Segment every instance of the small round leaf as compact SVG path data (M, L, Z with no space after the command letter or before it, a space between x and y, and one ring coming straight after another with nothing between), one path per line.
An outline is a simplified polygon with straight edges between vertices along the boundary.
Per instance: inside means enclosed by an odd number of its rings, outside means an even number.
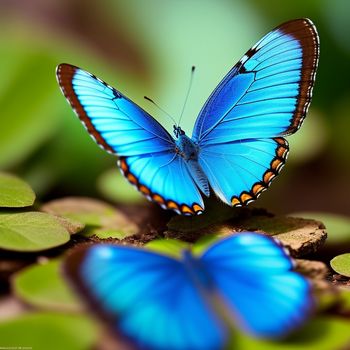
M68 286L62 276L60 260L52 260L45 264L34 264L18 272L14 277L12 281L12 285L15 295L28 304L41 308L56 311L79 311L81 306Z
M42 211L52 214L75 220L88 226L101 226L110 221L113 216L114 216L115 210L112 206L102 201L85 197L63 197L65 198L56 199L44 204L41 208Z
M15 176L8 174L0 172L0 207L15 208L25 207L30 206L34 203L35 199L35 193L27 183Z
M91 227L86 230L81 234L85 236L86 237L90 237L95 236L101 239L111 239L109 238L121 240L126 238L131 235L135 234L136 230L131 231L123 229L124 228L110 228L106 227L98 228Z
M182 254L182 251L186 249L190 249L190 244L187 243L179 240L173 239L156 239L147 243L145 246L147 248L158 253L168 255L176 258L180 258Z
M81 350L92 349L97 340L97 326L85 315L81 315L57 313L46 313L30 313L0 323L0 331L1 347L4 349L25 349L45 350L43 349L57 350L68 349Z
M337 256L330 261L330 264L333 270L339 274L348 277L350 277L350 253L345 253L347 254L342 254Z
M42 206L43 211L81 222L85 225L85 230L80 233L86 237L97 236L98 238L105 239L109 238L122 239L135 234L139 230L136 224L130 221L123 213L107 203L95 199L82 197L66 197L49 202Z
M70 236L66 229L60 224L56 218L49 214L38 212L25 212L23 213L0 213L0 248L10 250L24 252L39 251L55 247L63 244L69 241Z

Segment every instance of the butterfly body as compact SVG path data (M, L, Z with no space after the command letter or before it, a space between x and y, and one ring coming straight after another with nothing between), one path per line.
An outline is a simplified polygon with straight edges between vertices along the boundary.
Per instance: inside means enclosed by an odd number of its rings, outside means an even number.
M210 189L207 177L204 172L199 163L199 155L200 149L198 145L190 138L186 135L184 131L179 127L174 126L174 132L176 139L175 143L176 145L175 153L182 157L185 165L193 180L204 195L209 196L210 192Z
M310 103L319 54L319 41L316 29L310 19L297 19L285 23L275 28L254 45L228 73L212 93L197 117L191 138L186 135L180 126L174 126L174 138L149 114L118 91L95 76L75 66L62 64L58 67L57 76L61 89L92 137L102 148L119 157L119 166L126 179L149 199L159 204L162 208L173 210L180 215L200 215L204 209L203 195L208 197L211 191L225 203L234 207L246 205L255 200L267 189L283 167L289 150L288 143L285 137L297 131L305 118Z
M190 250L183 250L181 262L182 261L190 280L192 280L193 284L197 286L198 289L204 293L210 291L214 288L214 284L212 278L208 273L205 265L198 257L194 256Z

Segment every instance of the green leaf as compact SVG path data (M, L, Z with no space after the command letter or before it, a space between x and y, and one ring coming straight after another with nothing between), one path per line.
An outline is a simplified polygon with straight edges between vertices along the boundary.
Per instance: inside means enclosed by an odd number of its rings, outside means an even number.
M54 215L54 216L57 220L70 234L74 234L80 232L85 228L85 224L73 219L68 218L60 216Z
M108 200L118 203L126 203L133 204L143 202L144 198L139 191L135 190L127 181L118 171L117 167L109 170L104 173L98 178L97 187L101 194Z
M8 174L0 172L0 207L17 208L30 206L34 203L35 199L35 194L31 188L27 183L15 176Z
M22 270L15 274L12 280L12 288L16 296L26 303L36 307L56 311L77 311L81 310L81 306L75 296L67 285L62 275L61 266L61 260L52 260L44 264L34 264Z
M340 244L344 242L350 242L350 217L335 214L319 212L300 212L291 214L292 216L312 219L320 221L325 225L328 235L327 239L326 244Z
M104 202L95 199L80 197L69 197L55 200L54 200L44 205L41 209L46 212L81 222L86 226L85 230L80 233L87 237L96 236L102 239L111 238L123 239L124 238L133 235L138 232L138 227L132 222L122 213L112 206Z
M348 277L350 277L350 253L345 253L347 254L342 254L335 257L330 261L330 264L333 270L339 274Z
M258 340L243 334L235 333L230 344L227 348L229 350L233 349L238 350L254 349L255 350L302 350L300 349L316 350L346 349L350 341L349 329L350 325L350 321L345 319L330 317L319 317L312 320L308 323L299 331L295 333L283 341L270 341Z
M163 254L171 256L177 258L181 257L182 252L184 249L188 249L190 248L190 244L184 242L179 240L173 239L156 239L158 240L153 240L149 242L145 245L145 247L153 251Z
M152 250L160 253L178 258L182 256L182 251L186 249L190 249L192 253L196 255L200 255L212 244L219 239L219 235L208 235L204 236L199 239L192 245L183 241L175 239L159 239L153 240L145 244L145 247Z
M5 349L21 349L19 347L36 350L61 350L65 349L70 350L83 350L92 349L97 340L97 327L86 315L82 315L39 312L37 313L30 313L0 323L0 331L1 347Z
M0 213L0 248L9 250L25 252L35 251L39 251L55 247L63 244L69 241L70 236L66 229L61 225L56 218L49 214L38 212L27 212L23 213Z
M89 198L81 197L66 197L59 199L50 201L42 206L41 210L46 212L52 214L75 220L79 222L83 223L88 226L101 226L110 220L114 216L115 210L113 207L108 204L101 201Z
M101 239L111 239L109 238L121 240L126 238L127 237L132 235L135 234L135 231L130 231L120 228L121 229L105 228L95 228L91 227L87 229L82 233L85 237L90 237L95 236Z

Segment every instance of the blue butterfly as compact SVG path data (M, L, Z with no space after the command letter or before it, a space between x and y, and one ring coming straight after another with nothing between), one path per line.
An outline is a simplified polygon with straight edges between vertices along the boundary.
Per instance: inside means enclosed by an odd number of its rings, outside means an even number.
M270 237L251 232L242 232L218 241L211 246L200 256L193 255L190 250L184 250L181 257L177 259L139 248L105 244L101 244L78 249L67 258L64 265L66 273L95 309L99 310L115 332L120 333L133 340L139 348L162 350L207 350L221 349L227 341L232 323L258 337L275 338L282 337L302 324L310 314L314 304L311 294L311 287L306 279L292 270L293 265L291 260L280 245Z
M210 196L210 187L222 201L234 207L248 204L265 191L284 165L288 152L288 144L284 137L293 133L301 126L309 107L319 54L319 38L313 23L308 19L298 19L284 23L266 35L240 59L209 97L197 118L191 139L178 125L174 125L174 138L150 115L118 91L93 75L72 65L62 64L57 67L57 76L62 91L90 134L101 147L119 157L119 167L128 181L150 200L157 202L165 209L173 209L177 214L192 215L203 213L204 207L203 196Z

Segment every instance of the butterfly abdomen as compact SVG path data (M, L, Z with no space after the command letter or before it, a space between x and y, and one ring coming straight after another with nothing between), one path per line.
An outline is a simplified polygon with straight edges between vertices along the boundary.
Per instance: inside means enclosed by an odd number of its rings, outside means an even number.
M188 275L191 281L201 290L209 290L213 288L213 281L206 269L204 265L200 259L192 254L190 250L184 250L182 253L182 257L185 268Z

